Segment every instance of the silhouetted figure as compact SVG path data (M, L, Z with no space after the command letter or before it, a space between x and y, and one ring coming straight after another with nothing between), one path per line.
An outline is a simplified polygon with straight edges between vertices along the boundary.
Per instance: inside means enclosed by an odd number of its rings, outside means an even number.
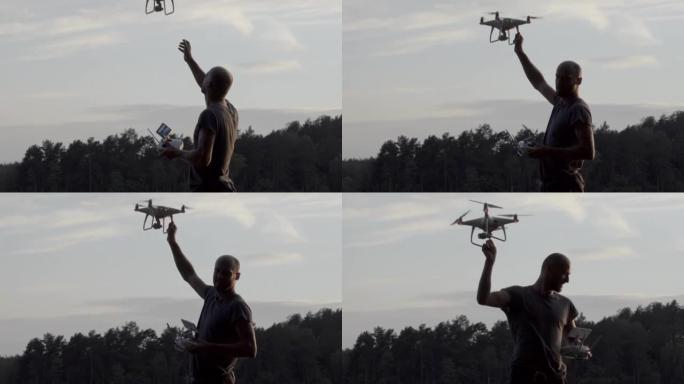
M545 133L543 145L531 150L528 156L540 159L540 168L542 183L542 192L583 192L585 188L585 183L580 172L584 160L593 160L595 155L591 113L589 107L578 95L578 88L582 81L581 67L577 63L570 61L564 61L557 67L556 76L556 90L552 89L546 82L542 74L531 62L522 49L523 38L521 34L517 33L515 39L515 51L530 82L554 107L549 120Z
M183 279L194 289L204 302L197 326L199 331L197 339L185 344L186 350L192 354L191 374L193 384L235 384L236 380L234 370L238 357L255 357L257 349L251 310L244 300L235 291L235 285L240 276L240 263L235 257L228 255L219 256L216 261L213 276L213 286L205 284L195 271L192 265L182 252L175 238L177 227L173 222L168 225L167 239L173 254L175 263Z
M510 384L565 384L566 367L561 358L561 344L567 337L568 332L574 328L578 312L570 300L559 293L563 285L569 281L570 261L566 256L558 253L551 254L544 260L539 278L532 286L513 286L491 293L491 275L497 251L491 238L481 247L486 259L478 287L477 300L479 304L501 308L507 317L513 338L514 344Z
M192 57L190 43L186 40L181 40L178 49L184 54L184 58L202 92L205 96L206 108L200 115L194 133L193 139L196 149L188 151L179 150L169 146L161 153L168 158L182 157L192 163L192 181L191 186L194 192L235 192L236 188L229 176L229 167L238 133L237 129L239 119L237 109L225 98L233 82L233 76L224 67L214 67L205 74Z

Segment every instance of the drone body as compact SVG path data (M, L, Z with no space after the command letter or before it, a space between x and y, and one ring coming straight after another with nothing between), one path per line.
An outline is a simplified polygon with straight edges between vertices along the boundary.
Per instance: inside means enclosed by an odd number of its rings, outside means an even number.
M510 46L513 44L510 39L510 34L508 31L514 28L519 32L519 27L524 24L530 24L532 19L536 19L539 17L532 16L528 16L524 19L506 18L499 18L499 12L489 12L496 17L492 20L485 21L483 16L480 20L480 25L486 25L491 27L490 34L490 44L499 41L508 41ZM492 40L494 29L498 29L499 36Z
M145 218L143 224L143 230L158 229L162 229L164 234L166 231L165 221L168 216L173 223L173 215L183 213L189 208L184 205L179 209L172 208L163 206L153 205L150 198L146 206L135 205L134 211L145 213ZM149 217L153 217L149 226L146 225Z
M150 0L146 0L146 14L150 14L156 12L161 12L163 11L165 15L169 15L175 12L175 7L174 0L170 0L170 6L171 4L170 11L168 7L167 8L166 0L152 0L153 2L152 7L150 7Z
M519 222L518 217L526 215L510 214L506 214L498 216L489 216L489 208L495 208L500 209L501 207L493 204L471 200L472 201L483 205L484 216L479 218L464 221L463 219L470 211L466 212L454 221L451 225L455 224L469 226L471 227L471 233L470 240L473 245L480 247L484 244L474 243L473 238L475 229L479 229L481 232L477 234L478 239L483 240L490 239L494 239L502 241L506 241L506 229L504 225ZM503 231L503 237L498 237L493 233L499 230Z

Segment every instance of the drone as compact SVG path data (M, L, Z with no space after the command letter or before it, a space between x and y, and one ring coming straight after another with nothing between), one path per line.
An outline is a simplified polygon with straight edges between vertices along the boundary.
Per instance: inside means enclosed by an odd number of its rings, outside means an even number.
M564 358L576 360L589 360L592 356L592 348L597 344L600 339L600 337L593 342L591 346L584 345L584 342L588 337L592 330L588 328L584 328L576 327L571 330L568 335L569 343L561 347L561 354Z
M157 206L152 204L152 199L145 200L148 204L145 206L141 206L136 203L134 211L141 212L146 214L143 224L143 230L158 229L162 229L164 234L167 232L165 222L165 220L168 216L173 223L173 215L183 213L185 213L185 210L191 208L184 205L181 206L181 209L177 209L163 206ZM147 221L151 215L153 219L151 221L149 226L147 226Z
M518 217L521 216L528 216L530 215L509 214L505 214L498 216L489 216L489 208L501 209L502 207L485 202L470 200L471 201L483 205L484 217L463 221L463 218L471 211L469 210L455 220L451 225L456 224L470 226L471 230L470 242L476 246L480 247L484 244L479 244L473 241L473 236L476 228L483 231L477 234L478 239L482 240L489 239L494 239L502 241L506 241L506 232L505 225L519 222ZM495 236L493 232L501 229L503 233L503 238Z
M519 31L519 26L531 23L531 19L537 19L540 17L532 16L527 16L526 19L502 18L499 17L499 12L488 12L496 17L492 20L485 21L483 16L480 20L480 25L486 25L491 27L490 34L490 44L499 41L508 41L509 45L513 45L515 42L511 42L509 30L515 28L518 33ZM494 30L495 29L499 30L499 34L498 38L492 39Z
M146 0L146 7L145 11L147 15L156 12L161 12L163 11L165 15L169 15L175 12L175 7L174 0L170 0L171 7L170 12L166 5L166 0L153 0L154 2L150 8L150 0Z

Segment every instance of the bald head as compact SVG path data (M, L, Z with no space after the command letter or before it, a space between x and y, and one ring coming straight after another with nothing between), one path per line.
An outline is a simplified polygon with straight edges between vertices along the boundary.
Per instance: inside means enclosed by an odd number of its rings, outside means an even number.
M210 100L223 100L226 96L233 82L232 74L225 68L218 66L209 70L206 74L202 89Z
M219 268L224 268L236 273L240 271L240 264L239 260L235 257L230 255L222 255L217 258L215 265Z
M565 268L570 266L570 262L569 258L564 255L560 253L553 253L548 256L544 259L542 266L542 271L546 271L550 268L556 268L558 267Z
M577 78L581 78L582 76L582 70L580 65L573 61L567 61L562 62L559 65L556 71L566 73Z

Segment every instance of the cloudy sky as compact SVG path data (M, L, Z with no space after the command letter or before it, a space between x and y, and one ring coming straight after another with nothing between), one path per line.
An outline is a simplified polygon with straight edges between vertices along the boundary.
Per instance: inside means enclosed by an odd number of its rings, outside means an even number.
M532 284L538 276L543 258L553 252L563 252L573 261L570 282L564 286L563 293L571 298L588 319L595 321L615 313L618 309L673 299L684 302L684 282L680 276L684 266L684 240L681 234L681 214L684 210L684 196L663 194L591 194L585 195L545 194L345 194L343 198L344 214L343 288L344 306L344 347L351 347L360 332L382 326L399 330L406 326L431 325L465 314L471 321L481 321L490 326L497 320L506 320L501 310L477 306L475 299L477 286L484 262L481 250L469 243L470 228L448 225L469 209L468 218L481 217L482 208L468 199L493 202L505 208L490 213L532 214L507 228L508 242L497 242L498 254L492 278L492 289Z
M181 318L197 321L202 302L179 275L164 235L159 230L142 231L143 214L134 212L133 207L137 200L153 198L155 203L177 207L184 203L194 209L175 218L178 228L178 242L202 279L210 285L215 258L222 254L233 254L242 261L242 277L236 288L252 307L257 326L267 327L295 313L303 313L323 307L340 308L342 299L341 220L341 199L339 195L313 194L214 196L202 196L183 194L146 195L138 194L4 194L0 203L0 237L4 252L0 256L0 355L22 353L28 340L48 332L70 336L75 332L102 331L134 320L141 326L161 331L168 323L179 326Z
M315 118L322 113L339 113L341 106L341 0L176 0L176 13L169 16L158 14L144 15L145 0L111 0L107 1L67 0L56 2L29 2L18 0L4 0L0 5L0 114L0 128L4 133L0 162L20 160L26 148L45 139L67 141L92 136L99 138L132 127L143 133L146 128L156 128L163 120L179 133L190 134L205 101L176 46L182 38L190 39L197 62L206 70L215 65L222 65L234 72L235 82L228 97L241 111L241 129L251 125L258 132L268 133L295 119Z
M523 123L533 129L544 130L551 107L528 83L512 47L504 43L489 44L489 28L479 25L480 17L491 11L500 11L502 17L523 18L529 14L544 17L520 28L525 40L524 47L532 61L552 85L558 63L571 58L583 66L585 78L579 92L592 108L595 123L606 121L612 128L619 129L638 122L645 116L667 114L684 109L684 97L681 92L684 79L680 69L684 64L684 55L678 48L683 37L684 3L678 0L581 0L570 2L562 0L469 0L447 1L380 0L376 1L346 0L344 4L343 32L343 100L345 116L344 153L346 158L376 155L382 142L402 134L421 138L449 131L455 133L489 122L495 130L518 131Z

